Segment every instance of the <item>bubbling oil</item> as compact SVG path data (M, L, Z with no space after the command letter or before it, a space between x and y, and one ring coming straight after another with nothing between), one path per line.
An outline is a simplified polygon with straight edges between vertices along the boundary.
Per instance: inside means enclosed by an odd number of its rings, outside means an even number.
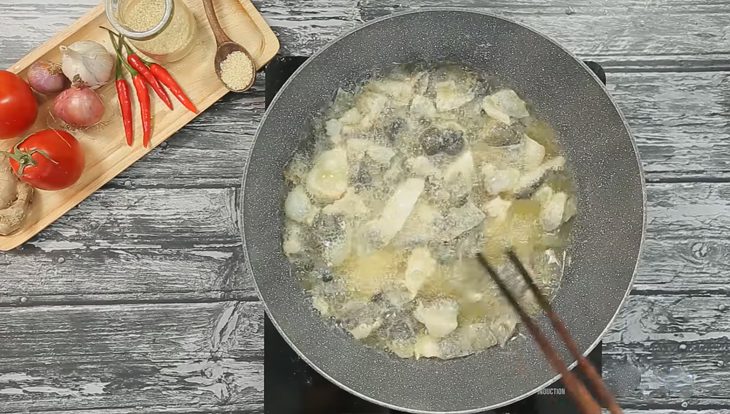
M347 91L342 88L314 124L311 140L294 155L284 174L291 189L284 202L286 220L283 249L318 312L367 345L388 351L402 358L423 357L447 359L465 356L506 342L514 333L518 318L475 259L481 251L522 295L522 303L531 309L538 309L517 273L504 258L504 250L511 247L536 272L538 285L550 296L559 285L571 220L576 211L575 190L555 134L548 123L536 117L519 94L495 78L456 64L425 65L402 65L387 73L372 77Z

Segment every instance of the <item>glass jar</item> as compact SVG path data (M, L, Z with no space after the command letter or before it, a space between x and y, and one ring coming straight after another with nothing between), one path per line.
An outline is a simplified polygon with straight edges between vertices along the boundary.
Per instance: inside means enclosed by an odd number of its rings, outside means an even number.
M197 30L196 20L192 13L182 0L107 0L107 16L112 24L120 33L124 34L139 51L152 58L162 63L173 62L181 59L191 51Z

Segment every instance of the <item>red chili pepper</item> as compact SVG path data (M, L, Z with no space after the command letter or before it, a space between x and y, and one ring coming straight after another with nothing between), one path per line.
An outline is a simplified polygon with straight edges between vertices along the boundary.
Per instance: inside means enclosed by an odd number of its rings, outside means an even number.
M132 110L129 85L124 78L116 80L116 88L120 105L123 121L125 131L126 141L129 147L133 145L133 127Z
M118 52L117 57L115 77L115 84L121 111L126 140L128 146L133 146L133 127L132 106L131 102L129 84L123 76L122 69L122 62ZM110 36L115 47L115 51L117 51L118 47L114 41L114 38Z
M126 65L130 66L142 75L145 81L150 85L157 95L165 104L168 108L172 110L173 106L168 94L155 77L150 70L148 66L150 63L135 53L123 37L109 29L105 27L101 26L104 30L107 30L112 37L119 39L120 43L119 47L120 55L122 51L122 47L126 48L127 54ZM112 42L116 45L113 38Z
M149 148L151 136L151 121L150 98L148 90L144 79L141 74L138 73L133 76L133 82L139 103L140 103L140 108L143 132L143 146Z
M115 51L119 60L120 59L132 76L133 83L140 107L143 133L143 143L144 147L148 147L151 139L151 115L149 91L148 90L144 79L142 75L128 64L122 57L121 48L124 41L123 37L119 37L120 41L119 45L115 42L114 33L107 29L109 32L112 43L115 47Z
M157 95L166 105L169 109L173 109L172 103L167 93L160 84L143 60L128 47L127 48L128 51L127 58L128 63L143 76L144 80L150 85Z
M178 100L189 110L194 113L199 113L194 103L189 98L169 72L162 66L153 62L149 67L151 71L158 80L167 87Z
M115 83L122 116L126 139L128 146L132 146L133 142L133 127L132 108L129 85L126 80L121 75L121 63L118 63L117 72L117 78Z
M127 50L129 64L140 72L150 84L155 88L155 84L159 85L160 83L164 84L185 107L192 112L197 114L198 110L195 105L184 92L172 75L162 66L153 62L148 62L135 53L123 37L109 29L102 26L102 28L108 31L111 36L119 37L120 41ZM170 109L172 109L172 105L166 93L167 101L161 96L159 91L155 89L158 95L163 99ZM149 75L158 82L153 82L148 79ZM149 72L146 71L148 68Z

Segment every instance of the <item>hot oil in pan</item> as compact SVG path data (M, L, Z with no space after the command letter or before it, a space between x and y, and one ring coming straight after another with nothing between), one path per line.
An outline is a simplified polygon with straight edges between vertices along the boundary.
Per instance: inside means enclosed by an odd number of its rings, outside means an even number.
M331 383L318 374L296 355L279 334L267 317L265 317L264 402L264 414L395 414L399 412L375 405L354 396ZM565 414L578 413L567 395L561 383L557 382L539 393L515 404L488 413L537 414L547 413L554 414L558 413ZM286 81L306 59L305 57L277 57L266 67L266 89L265 93L267 106ZM600 372L601 366L601 345L599 344L588 357ZM593 62L588 62L589 66L605 84L605 75L601 67Z

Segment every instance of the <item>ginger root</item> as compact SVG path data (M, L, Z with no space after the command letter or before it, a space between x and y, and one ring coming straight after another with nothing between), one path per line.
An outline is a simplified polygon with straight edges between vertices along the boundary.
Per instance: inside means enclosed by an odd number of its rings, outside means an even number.
M29 185L19 181L12 171L10 166L5 157L0 158L0 235L8 235L18 230L26 218L33 193L33 188Z

